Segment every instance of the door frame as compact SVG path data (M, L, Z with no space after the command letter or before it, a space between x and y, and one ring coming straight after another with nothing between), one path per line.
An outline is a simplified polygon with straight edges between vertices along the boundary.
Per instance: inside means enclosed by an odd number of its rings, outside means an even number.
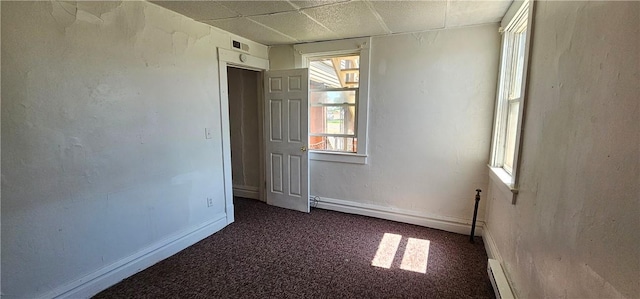
M261 184L258 189L260 201L265 201L264 196L264 186L261 185L265 180L264 151L264 143L262 131L264 96L262 84L264 77L264 72L269 69L269 60L243 53L229 50L217 47L218 55L219 86L220 94L220 108L221 126L223 165L223 180L225 203L225 209L227 220L227 224L234 222L233 190L232 175L230 136L229 101L227 68L232 67L255 71L259 72L258 89L259 129L261 138L259 139L260 165L260 180Z

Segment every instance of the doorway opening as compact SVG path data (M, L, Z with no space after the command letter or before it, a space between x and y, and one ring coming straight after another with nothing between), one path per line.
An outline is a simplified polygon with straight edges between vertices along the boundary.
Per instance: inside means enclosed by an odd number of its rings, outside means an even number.
M268 71L269 60L218 48L222 140L223 176L227 225L235 221L233 195L258 199L268 204L309 213L308 136L308 69ZM259 178L256 183L256 159Z
M265 201L260 191L264 181L262 133L262 72L231 66L227 66L227 73L229 123L233 196L255 199Z

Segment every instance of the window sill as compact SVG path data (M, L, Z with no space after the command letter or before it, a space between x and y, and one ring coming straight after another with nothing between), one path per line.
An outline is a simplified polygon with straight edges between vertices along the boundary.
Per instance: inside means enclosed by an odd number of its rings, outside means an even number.
M359 164L367 164L367 156L365 155L354 154L335 152L309 151L309 160L323 161L344 163Z
M517 193L518 195L518 189L514 185L512 176L508 173L501 167L495 167L489 166L490 171L489 172L491 180L495 183L495 185L499 186L500 191L511 201L511 204L515 204Z

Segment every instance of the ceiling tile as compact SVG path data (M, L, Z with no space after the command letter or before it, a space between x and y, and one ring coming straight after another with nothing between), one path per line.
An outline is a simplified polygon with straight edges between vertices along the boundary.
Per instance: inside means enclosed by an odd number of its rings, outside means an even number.
M312 8L302 10L302 12L308 15L322 24L329 29L338 34L340 38L344 38L379 35L387 33L385 29L381 26L375 16L371 11L366 3L359 1L355 2L350 2Z
M315 41L333 39L339 38L336 34L318 24L302 13L296 11L294 12L290 12L270 15L250 17L251 19L292 37L300 41Z
M297 9L285 1L257 1L224 1L218 2L230 9L244 16L250 16L290 11L294 11Z
M196 20L208 20L228 18L239 16L239 14L216 2L206 1L150 1L158 5Z
M265 45L286 44L296 43L296 40L292 38L267 28L252 21L247 18L235 18L233 19L202 21L213 26L254 41Z
M446 1L371 1L371 3L389 29L394 33L409 32L443 28L445 24Z
M451 27L491 23L500 21L513 1L509 0L491 1L466 1L450 0L446 18L446 27Z
M320 6L333 4L343 2L347 2L350 0L314 0L310 1L289 1L300 8L307 8Z

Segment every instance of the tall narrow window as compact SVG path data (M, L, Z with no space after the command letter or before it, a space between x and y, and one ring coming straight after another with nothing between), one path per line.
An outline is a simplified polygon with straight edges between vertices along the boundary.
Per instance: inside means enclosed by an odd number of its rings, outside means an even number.
M499 177L514 191L516 191L516 177L520 138L524 105L528 51L530 38L531 16L530 1L515 1L507 12L502 23L502 46L499 81L498 86L492 148L491 164L493 172L502 173Z
M504 155L502 163L503 167L509 174L513 174L513 165L515 157L516 142L518 138L518 123L520 106L523 100L522 89L524 75L523 70L525 55L526 33L526 18L520 20L519 26L512 31L504 31L504 37L508 45L509 54L508 69L507 68L505 87L508 90L505 99L507 112L505 146Z
M342 56L312 58L309 63L310 85L310 138L309 147L313 150L336 151L353 153L357 152L357 107L359 87L359 55L353 54Z

